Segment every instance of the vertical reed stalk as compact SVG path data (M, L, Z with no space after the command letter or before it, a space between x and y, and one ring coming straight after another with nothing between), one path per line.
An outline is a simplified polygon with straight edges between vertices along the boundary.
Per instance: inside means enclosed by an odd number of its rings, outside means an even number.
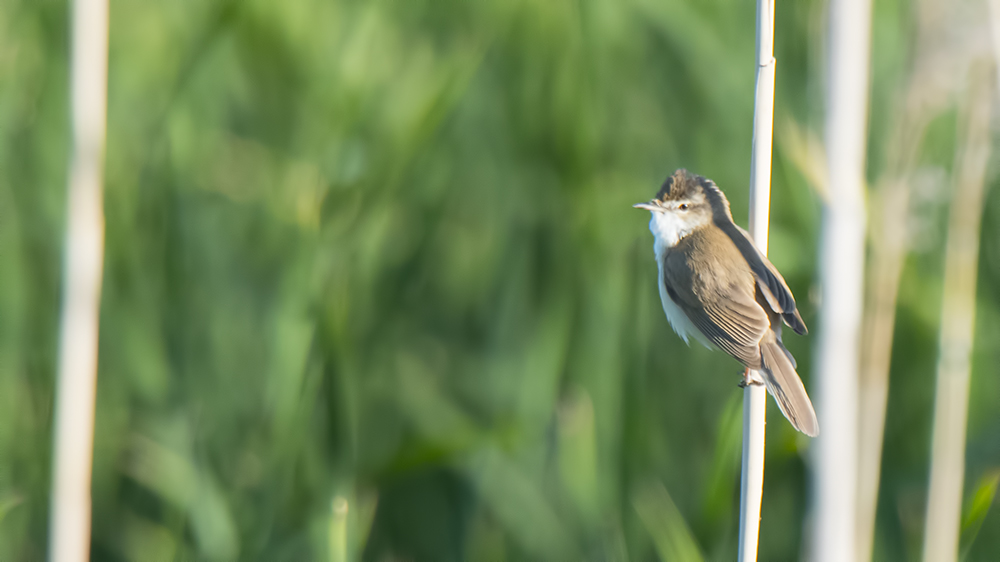
M822 290L822 306L815 370L818 401L817 411L822 432L815 443L815 481L812 560L819 562L850 561L855 559L856 509L858 373L865 251L865 211L864 190L871 14L871 0L830 0L829 17L826 135L828 196L825 203L821 236L820 271Z
M766 254L768 243L769 206L773 126L773 106L776 62L773 55L774 0L757 0L756 64L757 64L749 212L749 231L757 247ZM763 384L751 384L744 387L743 412L743 439L741 485L741 501L738 561L753 562L757 557L764 468L765 420L767 392ZM753 379L760 380L759 374L753 373Z
M928 123L941 112L948 97L941 89L940 82L927 75L928 54L918 54L914 69L911 73L903 100L903 105L890 142L887 168L878 182L877 192L871 198L870 247L867 276L867 300L864 313L858 395L858 449L857 560L870 560L873 551L892 350L898 292L903 266L908 252L911 184ZM918 39L927 35L927 27L936 23L923 16L917 34Z
M54 461L50 518L49 559L56 562L81 562L89 559L91 519L91 498L90 494L97 363L99 307L102 276L104 230L102 184L106 114L108 31L108 0L74 0L72 12L71 80L72 153L68 179L67 224L64 252L64 272L55 414Z
M982 62L971 67L968 98L960 121L954 180L947 239L931 459L930 484L924 535L923 559L928 562L951 562L957 561L965 465L964 461L971 361L975 315L975 300L980 228L985 187L985 175L990 152L989 126L993 92L990 66Z
M347 562L348 558L348 540L347 531L349 504L347 499L343 496L337 495L332 502L331 517L328 540L329 546L329 558L330 562Z
M899 283L907 250L905 239L909 204L909 176L890 176L883 183L877 196L873 198L873 213L878 215L879 220L871 226L879 231L872 239L868 278L868 302L864 313L862 346L858 393L858 491L856 527L857 560L869 560L872 555L888 394L892 344ZM923 136L911 137L919 141ZM919 142L907 142L915 146Z
M897 298L902 269L909 249L911 185L928 125L952 104L955 79L951 77L954 71L941 69L941 60L956 61L956 66L967 67L965 53L954 53L953 40L945 39L951 31L947 16L950 0L922 0L916 3L916 27L915 54L890 141L886 168L882 174L871 205L869 270L862 347L862 358L859 386L859 427L857 531L857 560L871 560L873 553L883 444ZM992 6L1000 0L989 0Z

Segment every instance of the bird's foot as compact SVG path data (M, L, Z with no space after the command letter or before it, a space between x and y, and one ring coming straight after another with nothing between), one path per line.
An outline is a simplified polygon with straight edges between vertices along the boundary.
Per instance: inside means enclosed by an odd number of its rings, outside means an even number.
M751 369L746 368L742 374L742 379L738 385L741 389L751 385L761 385L764 383L758 377L754 377L751 373Z

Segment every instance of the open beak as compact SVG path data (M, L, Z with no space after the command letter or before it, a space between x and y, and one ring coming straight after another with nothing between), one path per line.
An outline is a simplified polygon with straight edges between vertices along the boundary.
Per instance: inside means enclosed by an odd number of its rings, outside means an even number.
M658 205L657 205L655 199L645 203L638 203L632 206L636 208L648 210L652 212L661 212L664 210Z

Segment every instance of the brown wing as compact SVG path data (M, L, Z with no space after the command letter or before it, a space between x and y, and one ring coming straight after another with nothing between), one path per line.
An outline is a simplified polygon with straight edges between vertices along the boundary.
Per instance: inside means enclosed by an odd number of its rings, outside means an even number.
M746 366L761 368L760 341L769 327L768 317L756 300L754 281L748 272L729 272L725 275L717 275L718 261L707 259L695 265L700 258L698 252L668 251L664 257L664 281L668 295L712 344L727 352ZM698 276L692 271L696 267L706 274Z
M748 233L734 223L729 223L720 226L732 240L748 264L767 303L773 310L781 315L783 320L798 334L803 335L807 333L807 329L796 306L794 298L783 278L773 265L754 245Z

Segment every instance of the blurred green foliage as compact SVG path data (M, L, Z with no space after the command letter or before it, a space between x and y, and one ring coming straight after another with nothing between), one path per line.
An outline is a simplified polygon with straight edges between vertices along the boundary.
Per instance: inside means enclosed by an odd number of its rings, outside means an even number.
M651 560L676 556L730 561L736 551L740 426L739 365L722 354L686 346L672 334L659 306L647 216L629 206L651 196L667 173L683 166L713 178L728 193L739 223L746 213L753 88L754 3L730 0L284 0L115 0L112 4L106 191L107 239L95 453L93 555L94 560ZM67 2L51 0L0 0L0 541L0 561L41 560L45 552L52 412L68 132ZM931 243L908 262L901 291L875 559L912 560L918 552L927 475L945 195L934 201ZM770 251L812 324L819 200L789 155L796 148L783 123L817 131L821 122L823 2L812 0L778 5L777 123ZM986 204L968 455L969 483L1000 465L1000 346L1000 196L995 189ZM802 551L809 439L795 433L771 405L760 560L792 560ZM909 3L881 0L876 2L872 148L874 177L909 53ZM987 560L1000 549L1000 515L986 514L968 560ZM953 149L954 115L949 115L927 149L926 161L947 170ZM809 384L810 338L788 340Z

